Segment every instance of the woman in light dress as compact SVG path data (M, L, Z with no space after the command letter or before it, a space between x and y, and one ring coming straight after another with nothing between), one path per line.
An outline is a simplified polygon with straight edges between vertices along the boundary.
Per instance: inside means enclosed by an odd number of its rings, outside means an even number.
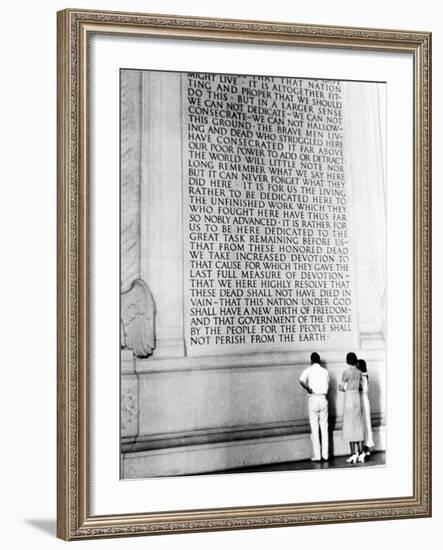
M370 404L368 395L369 385L369 381L366 362L359 358L357 365L362 374L361 392L362 410L363 417L364 437L365 456L369 457L374 446L373 433L371 423L371 415Z
M348 368L343 372L341 384L339 386L339 390L344 392L343 424L342 433L343 439L350 444L351 454L347 460L348 463L364 462L365 456L363 449L364 431L362 405L361 397L360 393L362 388L362 374L357 365L357 357L354 352L349 352L346 357Z

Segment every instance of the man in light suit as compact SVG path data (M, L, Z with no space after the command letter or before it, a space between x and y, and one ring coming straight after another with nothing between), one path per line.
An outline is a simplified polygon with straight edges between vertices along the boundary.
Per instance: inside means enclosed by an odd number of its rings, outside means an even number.
M329 390L330 380L328 372L320 363L320 355L315 352L311 354L311 365L302 372L299 381L302 387L308 392L309 396L308 406L311 431L311 437L313 452L312 461L328 460L329 456L328 425L328 406L327 395Z

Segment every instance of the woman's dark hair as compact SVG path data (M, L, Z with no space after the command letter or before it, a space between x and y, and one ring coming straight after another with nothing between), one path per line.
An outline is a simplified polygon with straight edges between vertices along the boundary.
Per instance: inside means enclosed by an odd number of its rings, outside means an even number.
M311 358L311 363L320 363L320 356L317 352L313 352L311 355L310 360Z
M347 364L355 366L357 363L357 357L355 353L353 352L349 352L348 354L347 352L346 360Z
M361 372L366 373L367 373L367 368L366 361L362 359L359 359L357 362L357 366Z

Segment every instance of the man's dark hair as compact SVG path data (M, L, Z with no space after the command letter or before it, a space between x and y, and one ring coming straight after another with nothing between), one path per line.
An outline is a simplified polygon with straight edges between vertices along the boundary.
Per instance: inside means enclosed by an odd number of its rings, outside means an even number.
M320 356L317 352L313 352L311 355L310 359L312 364L315 363L320 363Z
M347 352L346 360L347 364L355 366L357 363L357 357L355 353L353 352L349 352L348 354Z

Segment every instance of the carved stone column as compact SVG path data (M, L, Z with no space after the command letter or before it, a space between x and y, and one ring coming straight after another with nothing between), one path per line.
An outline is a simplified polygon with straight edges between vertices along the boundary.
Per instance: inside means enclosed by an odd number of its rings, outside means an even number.
M353 82L344 86L344 119L346 156L348 160L346 177L350 180L352 188L353 240L357 278L357 294L358 324L362 348L376 348L385 346L386 284L386 224L385 141L384 136L385 128L382 95L386 92L383 84L369 86L365 83Z
M121 223L121 282L122 292L127 291L134 280L140 277L140 206L139 202L141 175L141 87L142 79L140 71L123 71L121 77Z
M154 73L146 71L142 73L142 116L141 139L141 206L140 259L141 277L148 285L153 295L156 308L156 346L152 358L184 356L183 321L182 196L181 103L181 77L179 73Z

